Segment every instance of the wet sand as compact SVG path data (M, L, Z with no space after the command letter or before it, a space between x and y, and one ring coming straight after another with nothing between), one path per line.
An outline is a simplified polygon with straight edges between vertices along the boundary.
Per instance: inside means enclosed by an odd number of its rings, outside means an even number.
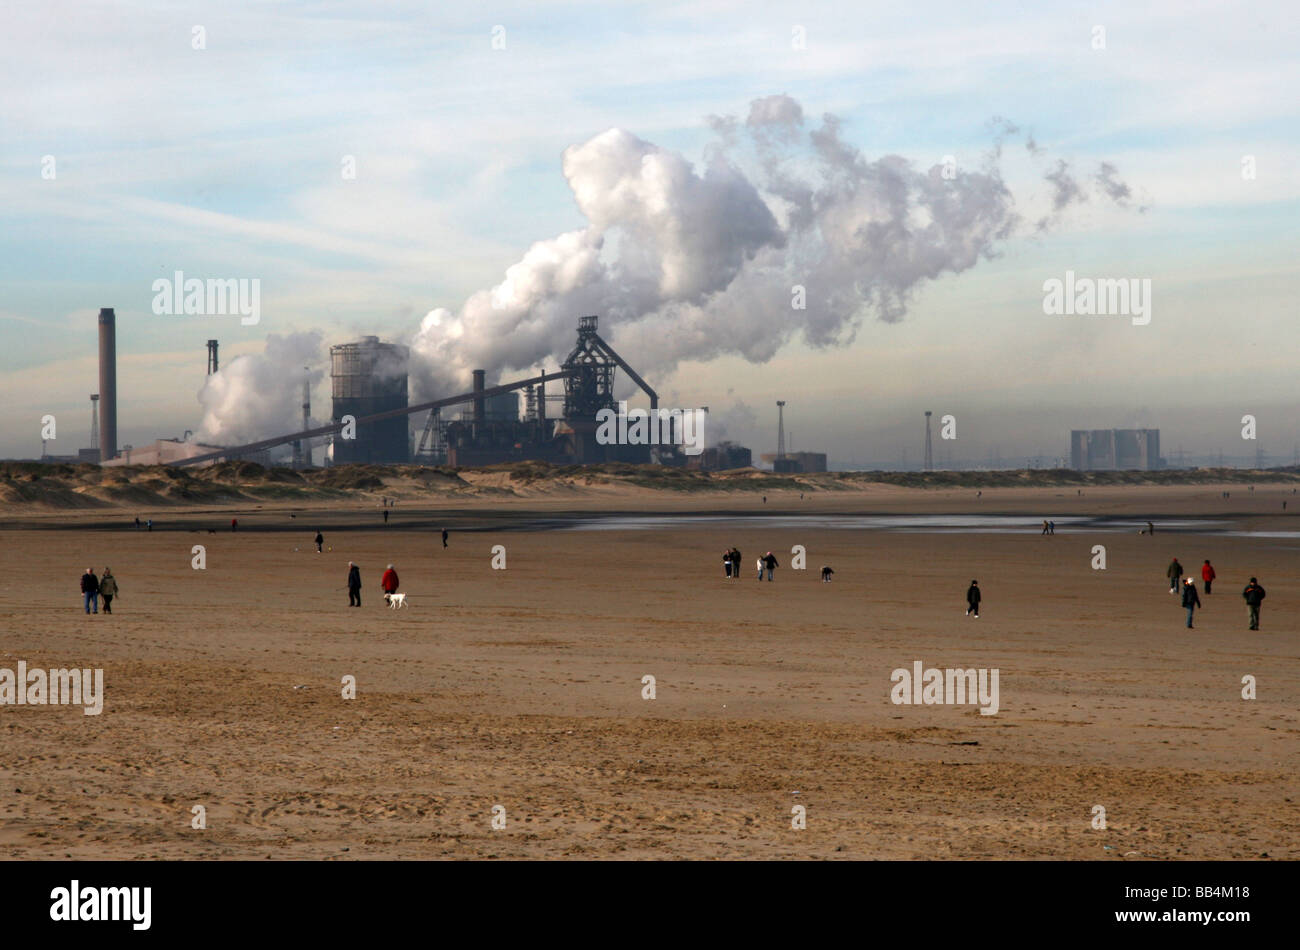
M156 512L154 533L95 526L136 514L10 512L0 539L0 667L103 667L107 694L100 717L62 706L0 706L0 854L13 858L991 858L1140 859L1300 858L1300 645L1296 633L1300 540L1185 533L1033 532L1035 519L1073 514L1233 519L1239 528L1293 530L1283 491L1236 489L1223 501L1217 488L1050 491L927 492L898 489L809 498L671 498L647 494L438 502L401 499L387 530L373 505ZM1025 534L946 534L718 524L604 532L506 530L534 512L677 511L1027 514ZM982 717L975 705L893 705L890 672L919 660L927 666L999 669L1000 712ZM1221 577L1190 631L1163 575L1173 554L1191 571L1210 557ZM77 575L110 564L123 590L112 616L82 614ZM1240 589L1254 573L1268 590L1261 631L1248 631ZM378 576L389 561L397 565L410 608L389 612L378 596ZM343 582L349 559L362 565L364 608L349 610ZM782 564L773 583L754 580L753 557L771 548ZM745 553L741 580L723 579L719 554L733 543ZM973 577L985 592L981 618L965 617L964 590ZM793 545L807 548L807 571L789 568ZM192 545L206 546L207 570L191 569ZM1092 570L1093 544L1106 545L1107 570ZM1242 700L1242 676L1257 677L1258 699ZM317 556L309 539L319 525L331 550ZM356 676L357 699L340 698L342 676ZM450 549L423 526L452 525ZM207 829L191 829L191 806L205 806ZM805 806L807 829L791 829L792 806ZM1106 831L1091 828L1095 804L1106 808ZM506 828L491 829L493 805L505 806ZM656 677L656 699L642 699L643 676ZM506 570L490 566L496 544L506 547ZM822 563L835 567L833 584L818 581Z

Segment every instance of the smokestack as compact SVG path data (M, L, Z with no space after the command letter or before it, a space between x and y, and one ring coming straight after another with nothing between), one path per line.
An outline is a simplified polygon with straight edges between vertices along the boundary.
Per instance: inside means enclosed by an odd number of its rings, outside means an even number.
M476 426L482 426L485 422L485 400L481 394L485 388L485 380L486 370L476 368L473 372L473 391L475 395L473 402L473 421Z
M777 459L784 459L786 454L785 441L785 433L783 419L783 409L786 404L782 399L776 403L778 407L778 436Z
M208 356L207 359L207 375L211 375L218 372L218 340L211 339L207 341Z
M115 313L113 308L102 308L98 316L99 334L99 392L101 409L100 420L100 463L113 459L117 453L116 370L115 359Z

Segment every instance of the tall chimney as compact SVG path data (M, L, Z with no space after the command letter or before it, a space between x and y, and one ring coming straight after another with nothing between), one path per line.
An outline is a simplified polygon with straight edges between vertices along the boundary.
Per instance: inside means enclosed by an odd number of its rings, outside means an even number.
M100 438L99 442L101 463L111 460L117 455L116 370L115 359L115 313L113 308L102 308L98 316L99 334L99 364Z
M481 395L485 388L485 370L477 369L473 371L473 391L475 395L473 402L473 420L476 426L482 426L485 421L486 413L485 398Z

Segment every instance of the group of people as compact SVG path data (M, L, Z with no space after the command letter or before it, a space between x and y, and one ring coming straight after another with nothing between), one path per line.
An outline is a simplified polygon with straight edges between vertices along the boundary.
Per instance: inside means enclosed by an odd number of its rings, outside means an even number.
M1055 526L1054 521L1043 520L1041 535L1054 535L1055 531Z
M118 594L118 587L116 579L109 568L105 568L102 576L98 577L94 574L93 568L88 567L81 578L80 587L83 597L83 602L86 614L99 613L99 602L102 597L104 613L112 614L111 603Z
M1175 556L1167 568L1166 575L1170 582L1169 594L1181 594L1181 606L1187 610L1186 621L1187 628L1193 628L1194 611L1203 607L1192 576L1185 576L1183 567ZM1264 588L1258 583L1257 578L1252 576L1242 592L1242 596L1248 608L1248 624L1250 630L1259 630L1260 607L1266 595ZM1205 559L1201 569L1202 579L1207 596L1211 595L1213 581L1217 578L1217 574L1209 559Z
M741 571L742 556L740 551L733 547L723 552L724 576L730 579L739 579ZM773 580L775 569L780 566L778 561L771 551L756 559L757 579L762 581L765 571L769 581ZM825 566L822 570L822 581L829 581L829 575L834 572Z
M349 606L361 607L360 591L362 586L359 566L350 561L348 565L347 586L349 598ZM400 583L398 575L393 564L389 564L381 577L381 588L387 602L391 595L397 593Z

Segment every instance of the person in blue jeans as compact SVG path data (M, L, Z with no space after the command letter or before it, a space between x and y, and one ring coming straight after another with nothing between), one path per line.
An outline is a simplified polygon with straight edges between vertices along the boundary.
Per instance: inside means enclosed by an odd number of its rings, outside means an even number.
M1195 609L1201 607L1201 603L1192 578L1187 576L1184 581L1184 585L1182 593L1182 606L1186 608L1187 612L1187 628L1193 628L1193 617Z
M87 568L81 579L81 589L86 614L98 613L98 602L99 584L98 579L94 574L92 568Z

